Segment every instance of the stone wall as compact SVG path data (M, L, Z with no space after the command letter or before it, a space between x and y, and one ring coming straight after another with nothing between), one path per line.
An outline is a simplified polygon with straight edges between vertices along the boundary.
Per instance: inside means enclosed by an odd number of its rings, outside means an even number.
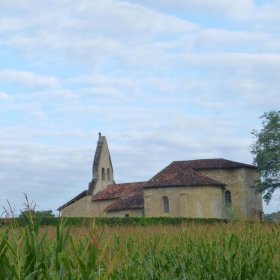
M260 194L256 194L251 187L255 183L253 182L259 178L259 174L256 169L244 168L240 168L236 169L231 169L201 170L201 172L214 179L226 184L225 188L231 192L232 202L232 209L229 217L227 218L232 218L248 220L259 220L260 212L262 209L262 200Z
M85 196L79 200L69 205L61 210L61 213L60 213L62 217L89 217L89 204L91 200L91 196Z
M223 218L223 188L216 186L199 186L193 187L187 186L185 187L170 187L147 189L144 190L144 215L148 217L156 217L160 216L179 217L202 218ZM169 213L164 213L163 198L164 196L168 197L169 203Z
M113 200L91 201L92 197L93 196L89 195L71 204L64 208L61 212L61 216L66 217L106 217L106 213L105 208L109 206L110 204L114 202L114 200Z
M116 200L112 199L110 200L92 201L91 202L92 204L91 209L92 207L92 211L91 215L95 217L106 217L107 215L105 209L115 201Z
M260 174L254 170L246 169L245 172L245 177L247 188L247 195L248 215L249 219L254 220L263 220L263 216L262 195L260 193L256 193L256 189L253 187L260 178Z
M125 216L134 217L142 217L143 215L143 209L129 209L127 210L123 210L117 211L107 212L107 217L127 217Z

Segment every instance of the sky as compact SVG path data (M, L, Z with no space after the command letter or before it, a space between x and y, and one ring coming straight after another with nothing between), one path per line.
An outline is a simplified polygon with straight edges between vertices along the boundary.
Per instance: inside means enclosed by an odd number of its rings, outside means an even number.
M280 2L259 0L226 1L222 0L134 0L128 1L106 0L40 0L10 0L0 2L0 206L8 207L7 200L16 214L24 207L24 192L37 206L37 210L55 210L60 206L88 187L91 177L91 169L99 131L107 137L114 169L114 175L116 183L148 180L173 160L186 160L208 158L223 158L251 164L253 159L250 147L254 141L251 131L262 127L260 117L264 112L279 110L280 104ZM277 192L268 206L264 203L265 214L280 209L280 193Z

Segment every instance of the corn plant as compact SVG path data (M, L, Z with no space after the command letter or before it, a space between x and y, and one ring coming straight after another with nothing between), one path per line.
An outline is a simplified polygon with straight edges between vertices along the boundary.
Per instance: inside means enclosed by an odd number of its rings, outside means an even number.
M70 279L118 279L122 280L145 279L233 279L280 279L280 227L276 224L233 223L199 224L139 226L97 226L93 223L89 225L72 227L66 226L67 221L63 220L56 226L41 227L39 220L27 213L23 216L26 221L26 226L22 228L14 224L0 229L0 279L45 279L49 280Z

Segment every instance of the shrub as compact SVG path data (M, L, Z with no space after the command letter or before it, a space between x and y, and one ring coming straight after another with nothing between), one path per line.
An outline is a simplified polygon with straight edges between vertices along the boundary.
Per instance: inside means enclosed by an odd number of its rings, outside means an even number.
M169 217L125 217L95 218L71 217L66 218L56 217L49 217L45 216L39 217L36 215L32 215L33 220L38 221L41 225L52 226L59 224L63 221L64 224L68 226L78 226L87 225L91 224L94 220L96 225L121 226L129 225L130 226L134 225L136 226L165 225L179 225L187 223L204 224L223 223L228 221L224 220L216 219L194 218L189 218L177 217L173 218ZM7 225L11 223L15 223L20 226L24 226L29 222L22 216L18 218L4 219L0 219L0 225Z

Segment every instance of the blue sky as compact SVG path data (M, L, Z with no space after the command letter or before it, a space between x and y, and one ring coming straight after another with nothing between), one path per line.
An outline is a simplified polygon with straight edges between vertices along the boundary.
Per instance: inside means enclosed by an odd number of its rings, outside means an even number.
M16 212L23 208L24 192L38 205L38 210L55 209L86 188L91 178L91 167L99 130L106 135L111 152L116 182L147 180L173 160L182 160L219 157L249 163L253 160L250 149L253 139L250 131L261 128L260 115L271 110L279 110L280 104L280 53L280 1L250 1L195 0L127 1L100 0L60 1L10 0L0 2L0 205L6 205L7 198ZM279 194L276 193L269 206L264 205L265 212L275 211L280 207Z

